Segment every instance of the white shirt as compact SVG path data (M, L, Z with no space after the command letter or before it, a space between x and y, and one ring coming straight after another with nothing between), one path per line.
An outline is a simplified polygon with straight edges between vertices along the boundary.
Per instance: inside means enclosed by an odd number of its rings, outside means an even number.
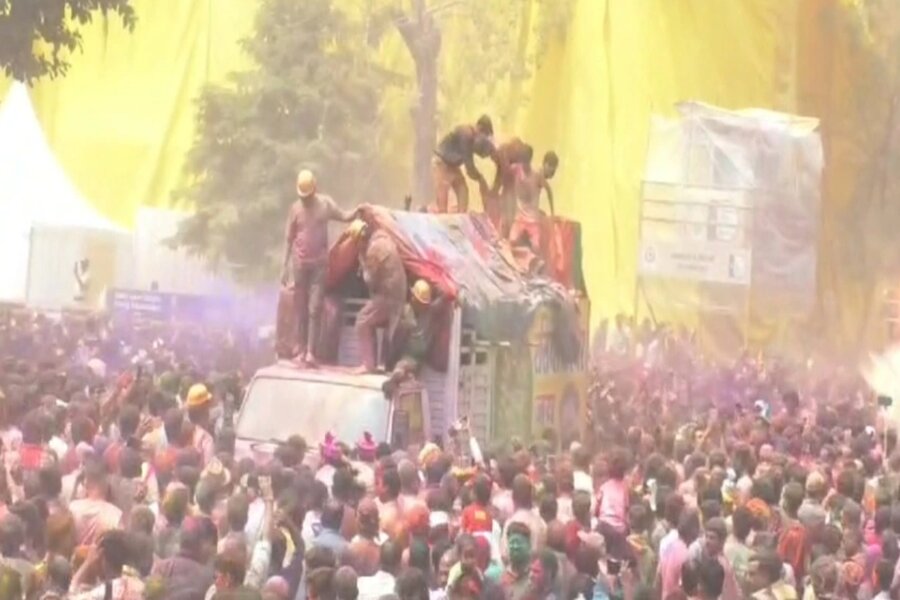
M359 594L357 600L378 600L386 595L393 594L395 590L395 577L389 573L379 570L375 575L371 576L358 578L358 590Z
M58 460L61 461L66 455L68 451L68 446L64 440L57 436L53 436L48 443L49 449L56 454Z
M589 473L581 470L577 470L573 472L574 491L582 491L594 495L593 480Z
M321 532L321 516L320 512L310 510L305 515L301 530L301 536L303 540L305 548L311 548L314 539Z

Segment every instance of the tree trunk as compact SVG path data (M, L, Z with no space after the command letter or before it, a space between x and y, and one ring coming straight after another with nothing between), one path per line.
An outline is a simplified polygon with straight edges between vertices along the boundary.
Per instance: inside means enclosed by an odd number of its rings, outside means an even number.
M424 0L413 0L412 14L398 21L397 26L409 50L415 64L417 80L417 98L411 109L414 132L413 157L413 170L411 188L413 202L417 205L427 205L432 201L431 158L437 134L438 59L441 45L441 35L434 21L434 16L427 11Z

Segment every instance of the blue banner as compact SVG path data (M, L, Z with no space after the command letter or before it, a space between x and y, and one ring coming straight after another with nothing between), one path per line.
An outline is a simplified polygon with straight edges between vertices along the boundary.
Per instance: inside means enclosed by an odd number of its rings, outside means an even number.
M186 321L207 323L229 321L233 315L234 302L232 297L164 293L152 291L121 289L111 289L107 296L107 307L115 315L137 317L160 321Z

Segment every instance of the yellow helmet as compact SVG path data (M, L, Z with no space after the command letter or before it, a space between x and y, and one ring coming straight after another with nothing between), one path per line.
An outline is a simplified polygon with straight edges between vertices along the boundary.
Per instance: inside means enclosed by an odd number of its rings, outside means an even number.
M431 286L425 279L418 279L411 288L411 295L420 303L426 305L430 304L432 300L432 291Z
M363 235L366 230L368 226L364 220L360 219L355 219L348 228L348 232L353 239L359 239Z
M186 400L186 406L189 408L193 408L202 406L212 400L212 395L208 390L204 384L194 384L189 389Z
M298 195L302 198L308 198L316 193L316 180L314 175L310 170L304 169L298 173L296 185Z

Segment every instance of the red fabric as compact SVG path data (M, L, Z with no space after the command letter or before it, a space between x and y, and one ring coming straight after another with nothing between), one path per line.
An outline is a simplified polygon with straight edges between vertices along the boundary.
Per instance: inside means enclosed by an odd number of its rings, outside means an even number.
M547 264L551 277L568 289L574 289L578 284L574 280L575 270L572 263L575 259L575 247L577 239L580 235L580 224L557 217L552 217L549 221L549 226L544 230L549 232L549 237L547 245Z
M461 514L460 526L462 531L468 534L480 532L492 533L492 518L488 509L473 503L466 507Z
M796 577L800 580L805 575L804 568L806 560L807 546L807 538L805 529L799 522L793 522L788 527L780 536L777 549L778 553L782 560L791 565L794 571Z
M23 470L37 470L41 468L45 455L45 451L40 445L28 444L23 443L20 450L20 463Z
M405 234L398 229L389 210L371 207L364 211L363 217L370 225L388 232L398 247L405 268L411 280L425 279L443 295L455 300L458 294L457 287L447 271L439 263L435 257L419 257ZM345 231L329 252L326 289L333 289L351 272L358 267L358 242Z

